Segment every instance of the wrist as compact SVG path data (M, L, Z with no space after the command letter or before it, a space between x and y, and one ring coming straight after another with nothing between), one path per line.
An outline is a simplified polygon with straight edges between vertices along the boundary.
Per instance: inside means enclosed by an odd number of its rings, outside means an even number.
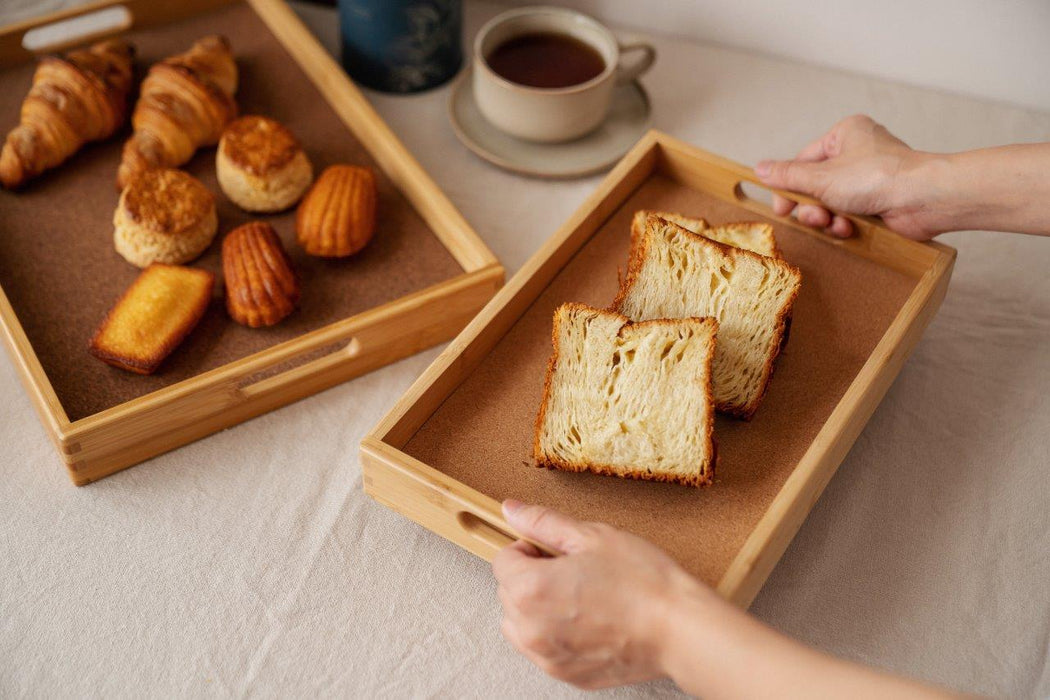
M943 232L957 229L965 223L972 198L966 187L965 164L959 161L957 154L941 154L912 151L903 160L898 176L894 182L888 209L883 218L895 220L905 233L917 234L920 239L929 238Z
M719 626L716 621L722 609L731 607L716 592L682 571L676 571L664 592L655 602L655 606L651 613L654 623L649 627L655 663L661 675L670 677L686 690L690 690L684 680L689 668L702 663L708 651L715 648L714 638L708 638L708 634L716 634Z

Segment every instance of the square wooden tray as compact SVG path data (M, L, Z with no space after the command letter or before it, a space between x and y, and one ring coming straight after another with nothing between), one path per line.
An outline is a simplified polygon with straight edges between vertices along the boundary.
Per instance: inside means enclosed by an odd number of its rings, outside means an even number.
M842 242L772 213L768 205L744 192L755 181L751 169L652 131L627 154L596 191L450 345L361 444L365 491L378 501L488 560L514 536L500 514L499 501L511 497L556 507L580 518L605 521L649 538L738 606L749 605L893 380L945 295L956 252L945 245L908 241L869 219L853 218L859 235ZM702 216L716 224L734 220L760 220L772 223L785 258L802 269L803 287L795 307L790 337L762 406L751 423L718 417L719 462L713 486L703 489L535 469L531 456L532 434L549 355L552 311L562 302L579 301L598 306L611 304L627 254L630 216L641 207Z
M17 108L29 87L35 55L23 47L23 37L32 29L120 5L129 13L118 27L77 38L80 44L122 30L137 44L136 79L148 64L211 32L229 35L242 73L238 99L243 113L262 112L285 122L300 137L317 173L331 162L365 163L376 169L380 195L379 231L373 244L349 261L324 261L304 255L293 240L294 211L271 217L304 283L302 308L276 327L257 331L240 327L225 318L219 291L203 321L156 375L140 378L101 364L86 353L87 340L107 309L139 272L113 252L111 217L117 198L112 183L125 133L84 150L19 193L0 192L0 330L24 384L74 483L81 485L452 338L502 285L504 271L490 251L287 5L279 0L188 0L170 3L147 0L104 0L0 30L0 71L6 91L0 98L3 131L17 123ZM185 167L216 192L213 149L204 149ZM217 195L221 234L251 217ZM218 240L195 265L220 271Z

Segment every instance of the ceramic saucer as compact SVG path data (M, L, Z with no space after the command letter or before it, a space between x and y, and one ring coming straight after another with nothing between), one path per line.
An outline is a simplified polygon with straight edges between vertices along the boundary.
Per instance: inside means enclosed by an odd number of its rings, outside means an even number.
M480 157L500 167L517 173L546 178L572 178L592 174L609 168L625 154L651 126L651 110L649 100L644 88L636 82L620 86L615 89L609 114L605 122L593 132L573 141L554 144L533 143L509 136L492 126L481 114L475 103L471 71L468 67L453 86L449 100L449 115L454 131L461 142Z

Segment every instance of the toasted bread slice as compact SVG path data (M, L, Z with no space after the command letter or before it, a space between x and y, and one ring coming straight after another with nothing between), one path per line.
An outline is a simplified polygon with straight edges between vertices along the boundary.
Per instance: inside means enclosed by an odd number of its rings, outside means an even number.
M700 486L711 482L715 463L710 375L717 321L694 318L633 323L619 314L578 304L564 304L555 311L553 327L553 354L548 367L544 394L536 425L534 453L538 466Z
M214 275L206 270L155 263L141 273L109 312L90 343L90 353L115 367L140 374L151 374L197 324L208 307L214 283Z
M776 244L773 228L767 224L752 222L731 223L712 228L703 218L694 218L674 213L646 210L638 210L633 217L631 225L631 242L632 258L637 247L637 243L644 233L647 215L654 215L671 222L693 233L697 233L723 244L747 250L770 257L780 258L781 256Z
M713 396L717 409L748 420L756 411L772 375L774 361L781 348L787 322L801 283L801 275L798 269L781 260L719 243L651 214L647 217L645 232L612 308L635 321L663 318L714 317L720 322L713 366Z

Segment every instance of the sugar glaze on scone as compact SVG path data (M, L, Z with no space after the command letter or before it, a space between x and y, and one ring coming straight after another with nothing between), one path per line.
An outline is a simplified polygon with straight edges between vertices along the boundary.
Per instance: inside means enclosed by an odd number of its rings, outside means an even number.
M114 217L114 244L117 251L129 262L143 269L153 263L182 264L199 257L209 246L217 231L217 217L214 196L201 182L184 171L173 169L149 170L131 181L122 193Z
M277 121L257 115L248 115L231 122L223 132L216 157L217 176L221 189L231 201L246 211L267 213L284 210L297 203L312 182L312 165L292 132Z

